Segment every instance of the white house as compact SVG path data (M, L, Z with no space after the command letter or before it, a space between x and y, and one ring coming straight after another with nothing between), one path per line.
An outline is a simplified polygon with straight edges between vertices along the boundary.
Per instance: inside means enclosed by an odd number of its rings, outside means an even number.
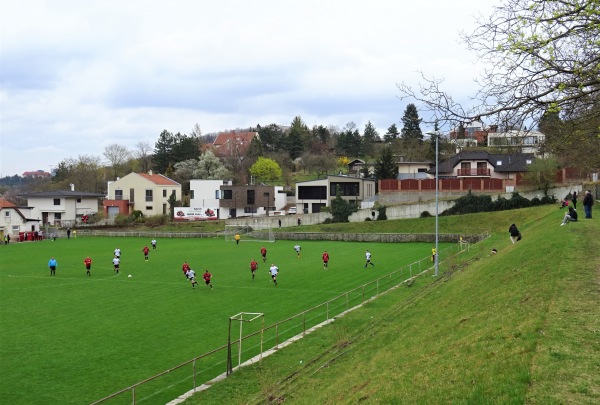
M3 198L0 198L0 240L3 240L5 235L9 235L11 239L16 241L20 232L33 232L41 230L39 224L41 221L37 219L30 219L31 207L18 207L9 201Z
M31 218L41 220L43 225L70 226L84 215L95 215L98 211L99 199L105 196L102 194L69 190L57 190L53 191L34 192L20 195L28 201L28 207L31 207Z
M505 132L490 132L487 136L487 146L505 149L508 151L517 151L521 153L529 153L538 155L540 147L545 141L545 135L538 131L509 130Z

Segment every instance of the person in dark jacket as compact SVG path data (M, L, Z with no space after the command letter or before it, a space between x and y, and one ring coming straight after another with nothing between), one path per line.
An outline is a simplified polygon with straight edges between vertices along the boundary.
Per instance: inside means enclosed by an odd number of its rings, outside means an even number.
M586 190L583 201L583 203L585 214L585 218L587 219L591 219L592 217L592 207L594 203L594 199L592 195L590 190Z
M577 192L575 191L572 192L572 197L571 199L573 206L574 209L576 209L577 199Z
M569 206L568 211L565 215L561 225L562 226L569 222L576 222L578 218L578 215L576 210L571 206Z
M520 238L520 233L516 225L514 224L515 223L511 224L509 228L510 238L513 244Z

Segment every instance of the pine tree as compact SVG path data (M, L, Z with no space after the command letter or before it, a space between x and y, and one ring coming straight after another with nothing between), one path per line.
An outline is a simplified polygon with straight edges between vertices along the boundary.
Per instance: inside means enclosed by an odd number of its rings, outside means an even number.
M419 117L417 109L414 104L411 103L407 105L406 109L402 118L403 127L401 131L402 136L403 140L408 141L413 141L417 140L422 143L424 137L422 132L420 128L420 124L422 120Z
M383 149L380 158L376 161L375 166L375 175L377 179L395 179L398 173L398 169L394 159L391 147L388 146Z
M389 142L393 140L398 138L399 134L399 132L395 123L393 123L388 129L385 135L384 136L384 141Z

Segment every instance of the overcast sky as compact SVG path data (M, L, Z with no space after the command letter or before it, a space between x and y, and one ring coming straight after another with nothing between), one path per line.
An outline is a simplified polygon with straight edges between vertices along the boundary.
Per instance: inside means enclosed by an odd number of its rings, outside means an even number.
M146 140L153 146L162 130L189 134L197 123L204 133L273 123L287 125L299 114L307 125L343 126L352 120L362 132L369 119L382 135L393 122L398 126L408 101L400 101L396 83L418 84L420 71L445 80L444 86L459 100L475 92L474 79L481 68L459 40L459 31L472 31L475 15L488 15L498 0L395 0L387 1L369 0L221 0L213 2L198 0L146 1L78 0L0 0L0 176L12 175L39 169L49 171L65 158L89 155L101 156L105 146L116 143L134 149L137 142Z

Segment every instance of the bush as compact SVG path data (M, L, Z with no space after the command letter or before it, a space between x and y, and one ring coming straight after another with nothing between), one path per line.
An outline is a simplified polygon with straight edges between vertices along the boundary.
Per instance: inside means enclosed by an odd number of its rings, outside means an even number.
M539 198L535 197L531 200L531 205L534 206L538 206L542 204L541 200Z
M424 211L420 214L420 218L428 218L433 216L428 212L428 211Z
M134 210L131 215L132 215L133 218L137 220L139 218L143 217L143 215L142 211L138 210Z
M114 222L115 220L115 225L120 226L127 226L133 222L133 218L130 216L122 214L119 214L115 217Z
M151 227L165 225L168 221L169 217L166 215L156 215L154 216L146 217L145 221L146 225Z
M377 208L378 214L377 219L378 221L383 220L388 220L386 212L387 207L385 206L380 206Z
M323 224L329 224L333 223L332 218L329 217L327 218L323 221Z
M365 222L370 221L371 221L373 220L369 217L366 217L365 220Z

